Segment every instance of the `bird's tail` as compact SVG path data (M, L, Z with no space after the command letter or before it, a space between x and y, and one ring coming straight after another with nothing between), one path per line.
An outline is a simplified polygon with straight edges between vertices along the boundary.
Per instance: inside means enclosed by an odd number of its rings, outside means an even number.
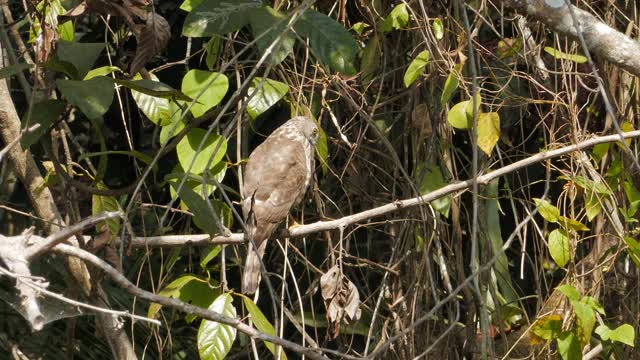
M261 260L265 251L267 240L263 240L258 246L257 252L252 243L250 244L248 253L247 253L242 281L242 293L250 295L255 293L259 285L261 273Z

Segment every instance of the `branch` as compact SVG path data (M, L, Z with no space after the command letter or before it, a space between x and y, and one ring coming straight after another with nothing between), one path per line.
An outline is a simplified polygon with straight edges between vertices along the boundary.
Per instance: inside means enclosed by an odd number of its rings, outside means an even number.
M640 77L640 43L612 28L593 15L572 5L570 9L574 12L589 50L597 54L603 58L635 75ZM577 41L579 37L578 31L572 19L569 7L563 2L557 7L548 6L546 1L530 0L506 0L506 4L515 9L526 12L529 16L547 25L560 34L570 37Z
M473 183L473 179L453 183L422 196L397 201L338 219L329 221L321 221L296 227L294 229L281 232L280 237L300 237L319 232L343 228L356 223L404 209L426 204L442 197L471 187ZM485 185L495 179L518 170L546 160L555 158L599 144L620 141L621 135L611 135L595 137L576 144L542 152L477 177L477 184ZM243 234L235 233L228 236L219 235L211 239L207 234L191 235L147 237L134 237L131 241L131 246L139 248L159 246L164 247L181 246L187 244L195 246L207 246L221 244L236 244L244 242ZM640 137L640 130L622 133L622 138L627 139Z
M58 244L52 251L79 258L87 262L92 264L106 273L115 283L126 291L135 296L149 301L206 319L231 326L244 333L254 339L271 342L307 356L312 359L327 359L324 356L318 353L318 349L307 348L287 340L261 332L237 319L233 318L171 298L160 296L139 288L132 283L123 275L104 261L96 256L88 252L78 248L64 244Z

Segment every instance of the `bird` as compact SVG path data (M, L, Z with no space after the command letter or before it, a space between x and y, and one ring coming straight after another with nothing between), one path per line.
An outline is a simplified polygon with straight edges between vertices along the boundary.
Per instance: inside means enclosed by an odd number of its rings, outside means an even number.
M319 136L319 128L315 121L305 116L296 116L285 122L272 133L251 153L245 166L244 181L242 192L242 207L245 224L245 238L249 245L244 267L241 286L242 293L250 295L255 293L259 285L261 272L261 260L265 252L267 242L282 221L286 219L291 209L301 203L312 181L315 168L315 149Z

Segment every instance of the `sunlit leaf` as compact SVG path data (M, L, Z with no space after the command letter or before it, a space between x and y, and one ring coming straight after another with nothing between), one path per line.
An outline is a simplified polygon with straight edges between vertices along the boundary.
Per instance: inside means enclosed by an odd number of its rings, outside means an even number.
M470 99L466 101L463 101L456 104L448 111L447 116L447 120L452 127L459 129L466 129L471 128L472 124L472 119L469 119L467 109L472 107Z
M94 195L92 197L92 215L97 215L103 212L112 212L121 210L118 202L116 198L112 196ZM108 230L111 239L119 234L120 226L120 218L115 217L104 221L96 225L97 232ZM97 184L97 188L101 190L108 190L107 186L101 182Z
M563 216L559 216L558 218L558 222L563 228L567 230L582 231L588 231L590 230L587 226L576 220Z
M428 63L430 53L426 49L417 55L412 61L406 71L404 75L404 83L405 87L409 87L423 72Z
M365 28L369 27L370 26L366 23L362 22L357 22L350 28L353 30L359 35L362 35L363 32Z
M85 75L83 80L88 80L95 77L100 76L104 76L110 74L114 72L122 72L121 69L116 66L103 66L91 70Z
M454 93L457 89L459 84L459 78L461 69L463 64L456 64L453 69L449 74L445 82L442 95L441 96L441 104L443 105L447 103L451 98Z
M560 210L555 206L550 203L547 200L535 198L533 200L535 204L538 209L539 214L547 221L553 223L557 223L560 215Z
M150 121L157 125L162 126L169 124L172 118L169 104L170 100L166 98L158 97L146 94L135 90L131 90L132 96L140 109ZM157 77L153 74L150 74L152 81L159 81ZM133 80L141 79L141 75L136 75Z
M222 250L222 246L218 245L215 246L206 248L201 254L201 256L200 265L201 269L206 270L207 267L209 262L215 258L221 251Z
M149 79L133 80L113 79L113 81L120 85L147 95L170 99L188 101L193 101L190 97L175 89L161 82Z
M184 93L196 101L192 106L190 110L194 117L200 117L207 111L217 105L223 99L227 92L229 84L227 77L223 74L201 70L193 69L184 75L181 88Z
M383 32L388 32L394 29L398 30L407 26L409 21L409 14L405 3L402 3L395 6L385 19L382 25L381 30Z
M579 339L583 346L589 343L591 335L593 331L595 324L596 320L594 311L591 306L581 301L575 300L571 302L575 315L576 313L577 334Z
M289 88L287 84L275 80L255 77L252 81L251 86L248 90L248 95L251 97L247 105L247 112L252 119L254 120L260 115L273 106L289 92Z
M435 164L428 164L426 170L422 164L419 164L416 169L416 173L415 175L418 180L420 193L424 195L436 190L446 185L447 185L439 166ZM432 201L431 204L435 210L442 214L444 217L448 217L451 204L451 196L449 195Z
M230 350L236 337L237 330L234 327L216 322L203 319L197 334L197 342L200 359L205 360L223 360ZM209 307L209 310L226 316L232 318L236 318L236 310L232 303L233 299L229 293L219 295Z
M478 116L477 132L478 136L477 142L478 146L485 154L490 155L498 141L500 136L500 118L497 112L491 112L489 113L480 113Z
M624 324L612 330L605 325L601 325L596 328L595 332L605 341L609 340L622 343L634 347L635 339L635 332L634 327L628 324Z
M226 140L220 134L211 133L205 138L206 130L195 128L190 130L188 134L178 143L176 149L179 162L184 170L194 174L202 174L207 168L209 162L209 170L221 161L225 154L227 146ZM205 140L201 148L199 148L204 138Z
M444 27L442 21L438 18L436 18L432 23L432 29L434 33L436 40L440 40L443 38L444 34Z
M568 60L577 63L583 63L587 62L587 58L586 57L582 55L572 54L568 54L555 49L551 47L546 47L545 46L544 51L552 56L557 59L566 60Z
M562 316L553 314L555 315L548 315L541 318L537 319L535 323L532 327L531 332L541 339L546 340L552 340L558 337L562 330L562 324L563 320Z
M572 256L571 242L569 237L565 231L561 229L556 229L550 233L548 239L548 244L551 257L555 261L558 266L562 268L571 260Z
M573 332L563 332L557 340L557 344L558 350L563 360L582 360L582 355L580 341L578 340Z

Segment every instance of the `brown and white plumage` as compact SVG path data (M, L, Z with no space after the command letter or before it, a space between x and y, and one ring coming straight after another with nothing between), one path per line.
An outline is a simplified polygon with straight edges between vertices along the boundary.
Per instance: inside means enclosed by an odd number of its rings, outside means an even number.
M267 241L281 222L285 220L291 208L301 202L311 182L315 164L314 151L318 136L318 127L310 118L298 116L291 119L278 128L260 145L252 152L245 167L243 197L243 212L246 229L245 237L249 242L249 250L247 254L242 282L242 292L246 294L254 294L260 281L260 260L264 254Z

